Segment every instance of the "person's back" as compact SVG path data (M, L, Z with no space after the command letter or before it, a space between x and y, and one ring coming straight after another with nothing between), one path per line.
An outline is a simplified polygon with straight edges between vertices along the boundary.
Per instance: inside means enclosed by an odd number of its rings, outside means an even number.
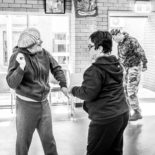
M107 31L96 31L90 35L88 49L89 47L89 53L93 63L84 73L82 85L73 87L70 91L72 95L84 100L83 108L88 114L91 121L89 127L88 138L87 155L101 155L105 154L112 155L122 155L123 149L123 132L127 125L129 116L129 108L127 104L124 92L123 85L123 71L116 57L111 55L112 45L112 38L111 34Z
M86 78L89 76L93 77L94 76L95 76L93 80L95 84L91 86L92 91L89 91L89 94L83 98L85 101L85 106L87 107L89 116L93 121L102 122L102 124L106 124L106 123L111 121L114 118L128 111L128 106L126 102L126 98L124 93L123 82L123 70L115 56L110 55L108 56L102 56L97 59L87 70L85 73L84 78ZM92 84L88 82L90 81L88 81L83 84L83 87L87 87ZM96 90L95 92L92 90ZM73 92L74 94L74 89Z

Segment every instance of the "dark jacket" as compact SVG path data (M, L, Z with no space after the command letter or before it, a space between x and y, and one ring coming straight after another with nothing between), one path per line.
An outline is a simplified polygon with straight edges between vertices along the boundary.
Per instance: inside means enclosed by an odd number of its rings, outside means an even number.
M50 88L49 83L49 73L51 70L51 72L54 76L60 83L59 83L61 87L66 87L66 80L63 72L61 68L53 57L44 49L40 52L38 52L34 54L30 53L29 51L25 49L21 49L17 47L15 47L13 52L14 52L10 59L7 76L6 79L9 86L13 89L15 89L16 93L23 96L28 97L35 100L40 101L44 100L47 96L49 92ZM19 64L16 60L16 57L18 53L23 53L26 61L26 65L24 71L20 68Z
M103 57L98 58L96 62L91 65L85 72L83 77L84 79L81 87L73 87L72 92L73 95L79 98L84 100L84 109L88 112L89 116L90 119L94 121L101 121L104 123L116 117L121 115L129 110L124 92L123 83L123 70L115 56L111 56L107 57L103 56Z

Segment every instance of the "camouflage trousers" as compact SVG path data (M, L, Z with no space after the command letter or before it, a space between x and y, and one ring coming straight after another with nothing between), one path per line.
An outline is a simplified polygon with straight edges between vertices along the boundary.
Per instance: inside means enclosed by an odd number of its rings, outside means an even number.
M127 99L127 101L131 109L136 110L140 112L141 112L141 110L139 104L138 97L137 95L140 81L141 77L141 65L132 67L128 68L125 68L124 75L124 86Z

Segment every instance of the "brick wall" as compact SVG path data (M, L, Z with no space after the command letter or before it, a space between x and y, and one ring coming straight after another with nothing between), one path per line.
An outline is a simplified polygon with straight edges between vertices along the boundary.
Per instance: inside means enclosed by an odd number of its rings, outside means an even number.
M90 59L88 58L89 54L87 50L87 43L88 37L94 30L99 29L107 30L108 26L108 10L132 10L131 7L134 0L97 0L98 12L99 15L97 17L79 18L75 18L74 13L74 9L71 10L72 3L70 3L74 0L66 0L65 3L66 13L71 13L71 52L72 50L71 57L71 63L72 69L76 72L83 72L89 63L88 60ZM0 11L19 12L28 12L26 13L33 12L39 12L44 13L45 11L45 0L0 0Z
M0 0L0 11L4 11L17 12L40 12L44 13L45 11L45 0ZM66 0L65 4L66 12L71 12L71 0Z
M72 72L82 72L88 67L89 63L89 55L87 47L88 38L90 34L96 30L108 30L108 11L112 11L116 10L121 11L133 11L134 5L135 0L97 0L98 14L98 16L94 17L76 18L74 12L74 7L72 7L74 3L71 2L74 0L66 0L65 4L66 12L70 14L71 20L71 26L70 30L71 34L71 59L70 59ZM38 12L45 13L45 0L0 0L0 11L3 12L3 11L7 12ZM153 73L154 73L153 69L155 66L154 61L155 63L154 57L151 56L154 51L155 51L154 46L155 42L151 38L155 36L155 16L149 17L151 17L146 30L146 40L145 45L147 49L149 62L149 69L145 75L146 82L144 82L144 84L152 89L155 89L155 84L153 84L155 76ZM153 10L155 10L155 1L153 0L152 1Z
M98 16L94 17L76 18L75 21L75 57L76 55L75 62L75 72L83 72L88 65L89 63L89 55L87 47L88 38L91 33L96 30L108 30L108 11L112 10L127 11L133 11L134 1L135 0L97 0L98 14Z

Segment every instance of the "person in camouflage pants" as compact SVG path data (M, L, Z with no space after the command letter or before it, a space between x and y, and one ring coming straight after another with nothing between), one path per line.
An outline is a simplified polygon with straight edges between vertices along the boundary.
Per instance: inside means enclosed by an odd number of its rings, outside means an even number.
M141 77L141 71L143 71L147 70L147 59L145 55L145 53L143 49L140 45L138 41L133 37L129 36L129 34L125 32L122 32L118 29L112 29L111 32L112 35L115 42L116 41L118 44L118 54L119 60L122 65L124 69L124 87L128 103L129 103L131 110L135 111L134 112L134 114L130 116L130 121L134 121L140 119L142 119L141 110L139 105L138 96L137 98L138 89Z

